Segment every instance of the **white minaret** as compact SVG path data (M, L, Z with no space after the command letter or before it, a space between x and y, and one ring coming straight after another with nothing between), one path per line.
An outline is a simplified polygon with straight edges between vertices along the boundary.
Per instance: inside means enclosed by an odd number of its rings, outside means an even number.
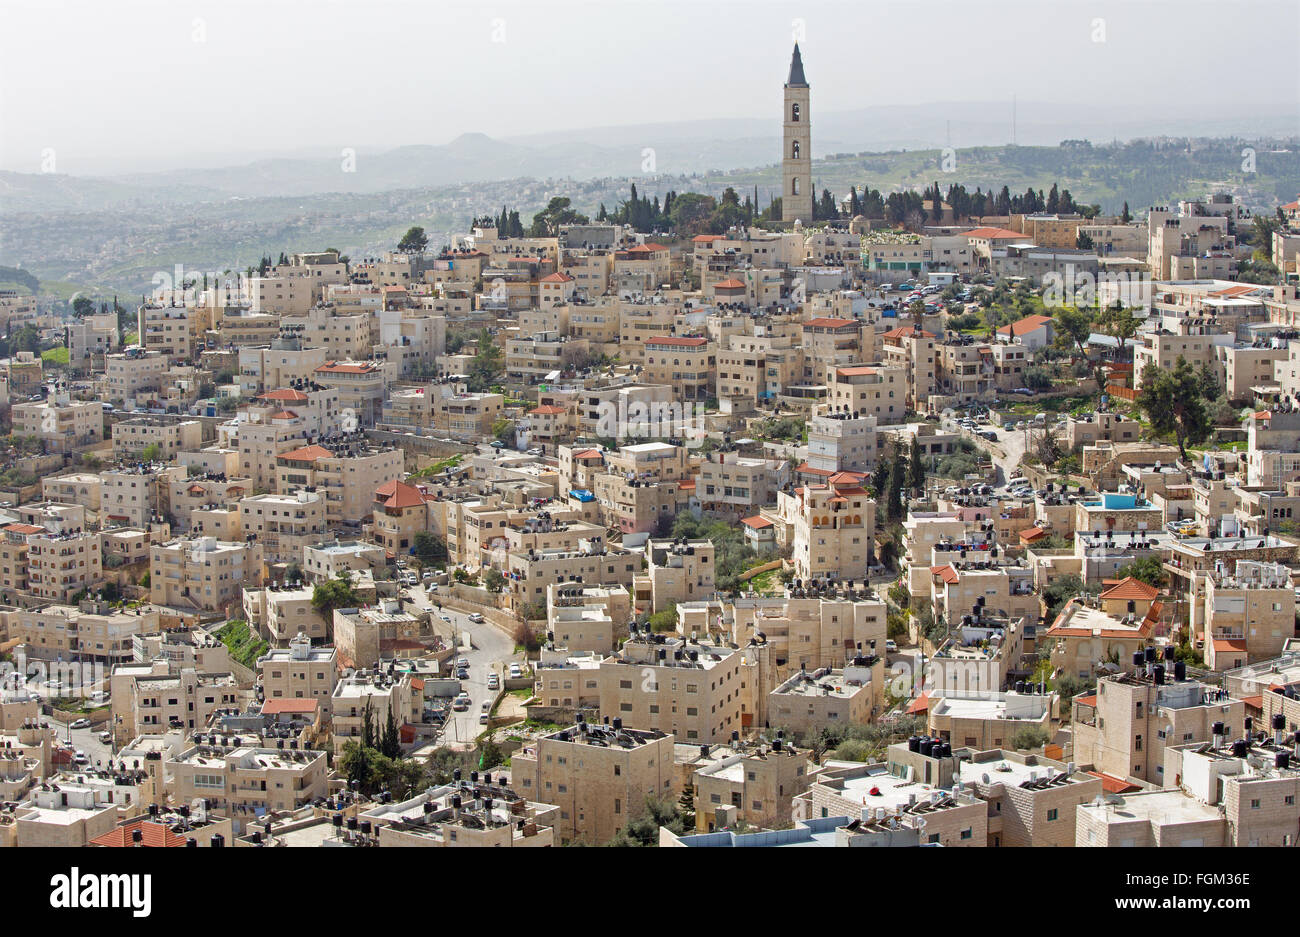
M787 82L784 87L783 149L782 160L782 221L787 222L802 220L806 225L812 222L814 197L811 170L810 127L809 107L810 89L805 77L799 46L795 43Z

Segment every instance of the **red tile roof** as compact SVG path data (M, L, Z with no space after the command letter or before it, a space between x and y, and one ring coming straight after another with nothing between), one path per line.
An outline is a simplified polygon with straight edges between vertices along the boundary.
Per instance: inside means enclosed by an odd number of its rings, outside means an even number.
M961 232L960 236L984 239L1018 239L1031 240L1025 233L997 227L981 227L969 231Z
M318 709L318 701L311 699L285 698L276 698L265 701L261 711L265 715L313 713Z
M1037 330L1046 324L1052 321L1051 317L1040 315L1030 315L998 329L998 334L1021 336Z
M565 413L565 409L561 407L552 405L543 405L528 411L530 415L534 414L541 415L557 415Z
M836 374L840 376L855 376L868 375L877 373L877 369L869 366L852 366L837 368Z
M1108 793L1117 794L1132 793L1140 790L1141 788L1113 775L1089 770L1088 774L1101 780L1102 789Z
M89 845L103 847L114 847L118 848L138 846L147 847L184 847L186 838L170 831L166 825L145 819L139 819L113 829L89 841ZM133 840L133 832L139 828L143 837L138 844Z
M904 326L885 332L882 337L887 338L893 338L908 337L914 335L923 338L936 338L934 334L924 330L917 332L914 327Z
M424 496L419 489L409 484L395 480L386 483L376 489L376 500L382 502L384 507L403 509L423 505L425 501Z
M319 459L333 457L332 451L315 444L307 446L279 454L277 458L298 462L312 462Z
M707 338L699 337L659 336L644 339L646 345L664 345L682 347L701 347L707 344Z
M922 694L910 702L906 710L907 715L916 714L928 711L929 703L929 693L927 692Z
M575 278L561 272L556 272L540 279L540 283L555 283L572 282Z
M940 576L947 584L954 584L958 582L958 574L949 563L941 566L932 566L931 569L932 574Z
M760 516L752 516L754 517L743 518L741 522L745 525L754 529L762 529L774 526L773 522Z
M270 391L262 395L261 399L294 403L300 403L308 401L308 396L301 391L291 388L281 388L276 390Z
M1142 581L1130 576L1099 594L1101 599L1136 600L1152 600L1159 594L1159 590Z
M832 328L836 329L857 324L855 320L849 319L825 317L819 317L803 322L803 328Z
M745 284L741 281L735 278L729 278L719 282L714 286L715 290L721 289L732 290L740 289L741 290L745 289Z

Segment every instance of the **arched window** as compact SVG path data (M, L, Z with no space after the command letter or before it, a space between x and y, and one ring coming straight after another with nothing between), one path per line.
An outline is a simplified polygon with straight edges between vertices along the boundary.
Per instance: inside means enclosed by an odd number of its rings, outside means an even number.
M800 158L800 144L798 140L792 142L792 158L796 160Z
M800 194L799 179L796 177L792 179L792 183L791 194L797 196Z
M798 102L792 103L791 118L792 122L800 122L800 106Z

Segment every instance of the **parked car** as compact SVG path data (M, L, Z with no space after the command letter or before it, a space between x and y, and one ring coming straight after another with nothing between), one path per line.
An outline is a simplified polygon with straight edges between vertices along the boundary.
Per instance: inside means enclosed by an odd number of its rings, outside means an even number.
M485 619L480 613L475 612L468 615L469 622L477 623L484 623Z
M519 679L522 675L522 671L518 663L512 662L509 666L509 674L512 679Z
M500 677L494 672L487 677L487 686L489 690L497 690L500 686Z
M462 657L457 659L456 664L457 668L462 669L469 669L470 663L466 657Z
M458 696L453 700L452 707L454 711L460 712L467 711L469 708L471 700L468 696Z
M892 639L887 639L885 643L885 647L887 652L897 652L898 648L896 642Z
M91 724L88 718L78 718L70 723L70 729L82 729L89 728Z
M480 715L478 721L480 725L488 725L490 721L490 715L488 711L483 711Z
M110 744L112 741L112 733L106 730L99 733L97 737L102 744Z
M456 673L456 679L463 681L469 679L469 671L463 668L459 668Z

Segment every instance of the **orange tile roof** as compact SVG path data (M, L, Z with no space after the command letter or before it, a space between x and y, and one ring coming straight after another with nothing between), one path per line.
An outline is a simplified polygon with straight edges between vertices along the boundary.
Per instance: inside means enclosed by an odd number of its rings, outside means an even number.
M1240 652L1245 653L1247 648L1245 639L1233 639L1213 638L1214 651L1219 652Z
M932 574L940 576L947 584L954 584L958 582L958 574L949 563L941 566L932 566L931 569Z
M937 337L932 333L922 330L918 332L912 327L904 326L885 332L882 337L885 338L895 338L906 337L914 335L924 338L932 338Z
M1052 321L1051 317L1039 315L1030 315L998 329L998 334L1003 334L1020 336L1035 331L1044 325Z
M743 518L741 522L745 525L754 529L762 529L774 526L773 522L761 516L752 516L754 517Z
M1142 581L1130 576L1099 594L1101 599L1140 600L1152 600L1159 594L1159 590L1152 586Z
M855 320L849 319L825 317L819 317L803 322L803 328L839 328L857 324Z
M184 847L186 838L170 831L164 824L144 819L139 819L113 829L89 841L90 845L94 846L118 848L138 846L147 847ZM142 832L141 843L134 843L133 832L138 829Z
M868 375L877 373L877 369L869 366L851 366L845 367L837 368L836 373L840 376L853 376Z
M592 458L602 458L602 451L595 449L585 449L573 453L571 458L584 460Z
M1094 694L1091 695L1081 696L1076 699L1077 702L1081 704L1095 707L1097 702L1097 696Z
M929 693L927 692L922 694L910 702L905 712L910 715L929 711Z
M4 530L19 534L35 534L45 531L44 527L21 523L11 523L3 528Z
M561 407L552 405L541 405L527 412L531 415L533 414L544 415L557 415L565 413L565 409Z
M700 347L707 344L707 338L699 337L660 336L646 339L644 341L646 345L665 345L683 347Z
M799 465L795 470L796 473L805 474L811 474L825 477L829 477L836 473L832 472L834 471L814 468L805 462Z
M731 290L736 289L744 289L746 284L735 278L728 278L716 284L714 288Z
M296 403L307 402L308 396L301 391L291 388L280 388L261 395L261 399Z
M961 236L988 239L1031 239L1024 233L997 227L986 226L959 233Z
M319 445L314 444L279 454L277 458L298 462L312 462L319 459L333 457L333 452Z
M540 282L545 283L560 283L574 281L573 277L561 272L555 272L545 277L541 278Z
M382 502L384 507L403 509L423 505L425 501L424 496L419 489L411 485L400 481L395 480L386 483L376 489L376 500Z
M265 701L260 711L265 715L310 713L315 712L319 705L317 700L311 699L285 698L276 698Z
M1046 530L1036 526L1031 526L1020 531L1019 536L1022 543L1029 543L1046 536Z
M328 361L315 369L315 373L347 373L362 374L369 373L377 369L376 365L370 362L359 364L340 363L336 361Z
M298 415L294 412L289 410L282 410L271 413L269 418L278 420L285 419L297 419Z
M721 239L722 235L701 234L696 236L692 239L694 243L710 243L715 240Z
M1141 788L1113 775L1089 770L1088 774L1101 780L1101 786L1106 793L1118 794L1129 793L1139 791Z

